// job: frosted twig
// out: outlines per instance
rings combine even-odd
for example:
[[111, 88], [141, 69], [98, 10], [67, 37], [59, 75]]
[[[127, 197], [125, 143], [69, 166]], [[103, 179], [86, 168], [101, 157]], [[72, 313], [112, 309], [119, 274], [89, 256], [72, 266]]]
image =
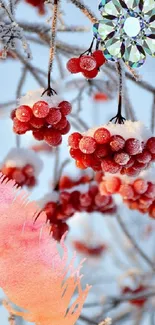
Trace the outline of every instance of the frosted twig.
[[112, 323], [112, 319], [108, 317], [109, 318], [107, 318], [103, 321], [100, 322], [99, 325], [111, 325]]
[[92, 23], [96, 23], [97, 22], [97, 18], [95, 16], [91, 11], [82, 1], [78, 0], [71, 0], [71, 2], [83, 12], [88, 19], [89, 17], [89, 19]]
[[9, 325], [16, 325], [15, 318], [16, 317], [12, 314], [10, 314], [10, 316], [8, 318]]
[[143, 251], [138, 245], [135, 241], [134, 239], [128, 231], [125, 225], [120, 216], [121, 215], [117, 215], [116, 217], [119, 224], [124, 233], [132, 244], [135, 249], [139, 254], [146, 262], [152, 269], [154, 272], [155, 270], [155, 266], [151, 260]]
[[48, 82], [47, 95], [51, 95], [51, 77], [51, 72], [52, 70], [54, 57], [55, 53], [56, 43], [56, 32], [58, 16], [58, 8], [59, 0], [54, 0], [53, 13], [52, 25], [51, 30], [52, 36], [51, 34], [50, 49], [49, 59], [48, 72]]

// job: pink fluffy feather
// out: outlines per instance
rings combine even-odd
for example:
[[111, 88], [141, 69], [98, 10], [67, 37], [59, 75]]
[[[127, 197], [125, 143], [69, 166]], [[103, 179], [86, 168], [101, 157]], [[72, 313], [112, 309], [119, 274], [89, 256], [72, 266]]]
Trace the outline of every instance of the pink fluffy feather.
[[[67, 266], [68, 252], [63, 240], [60, 242], [63, 249], [63, 256], [61, 257], [58, 251], [57, 242], [51, 237], [49, 227], [46, 223], [46, 216], [44, 212], [40, 213], [39, 209], [35, 202], [29, 202], [27, 193], [18, 190], [13, 181], [6, 180], [1, 175], [0, 182], [0, 210], [1, 214], [0, 229], [0, 285], [9, 300], [5, 304], [8, 311], [16, 315], [22, 316], [25, 320], [36, 323], [38, 325], [73, 325], [78, 318], [90, 288], [88, 284], [83, 291], [80, 284], [81, 278], [79, 272], [81, 265], [75, 271], [73, 266], [74, 260]], [[70, 306], [70, 302], [76, 289], [78, 292], [78, 297]], [[11, 306], [11, 302], [24, 310], [22, 312], [16, 311]], [[69, 270], [69, 276], [66, 276]]]

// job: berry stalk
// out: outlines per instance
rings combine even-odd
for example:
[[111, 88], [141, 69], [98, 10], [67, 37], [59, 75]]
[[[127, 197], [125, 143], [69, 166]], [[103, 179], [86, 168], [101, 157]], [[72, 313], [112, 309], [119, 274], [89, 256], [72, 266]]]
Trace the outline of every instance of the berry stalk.
[[54, 0], [53, 12], [53, 16], [51, 29], [51, 33], [50, 50], [49, 57], [48, 74], [48, 86], [47, 88], [42, 95], [46, 92], [47, 92], [47, 95], [50, 96], [54, 94], [55, 93], [56, 95], [55, 89], [54, 91], [51, 87], [51, 73], [53, 66], [54, 57], [55, 53], [56, 41], [56, 31], [57, 27], [58, 13], [58, 8], [59, 0]]
[[110, 122], [114, 120], [115, 120], [115, 125], [116, 123], [120, 124], [123, 124], [125, 120], [125, 119], [122, 115], [122, 99], [123, 95], [122, 97], [123, 89], [123, 71], [122, 64], [119, 60], [117, 63], [117, 68], [119, 76], [119, 91], [118, 108], [117, 115], [110, 120]]

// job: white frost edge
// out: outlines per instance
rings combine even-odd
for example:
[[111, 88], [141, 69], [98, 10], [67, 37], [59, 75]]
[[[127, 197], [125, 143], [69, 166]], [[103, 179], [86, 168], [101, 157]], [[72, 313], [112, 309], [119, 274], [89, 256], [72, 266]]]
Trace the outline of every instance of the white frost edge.
[[93, 137], [95, 132], [95, 131], [102, 127], [108, 129], [112, 136], [113, 135], [118, 135], [122, 136], [126, 141], [129, 138], [135, 138], [139, 140], [140, 141], [145, 141], [152, 136], [151, 132], [141, 121], [137, 121], [133, 122], [129, 120], [127, 120], [123, 123], [125, 124], [114, 124], [110, 122], [110, 123], [96, 127], [90, 129], [82, 134], [84, 136], [89, 136]]
[[43, 163], [39, 156], [32, 150], [23, 148], [12, 148], [5, 158], [2, 163], [2, 165], [6, 164], [6, 167], [19, 167], [21, 168], [28, 164], [32, 165], [34, 168], [34, 176], [38, 176], [40, 173], [43, 167]]
[[58, 107], [58, 105], [63, 99], [59, 96], [54, 94], [54, 96], [47, 96], [47, 94], [45, 94], [42, 96], [41, 96], [44, 91], [44, 88], [43, 88], [32, 91], [28, 91], [25, 96], [20, 97], [22, 98], [17, 99], [17, 105], [19, 106], [23, 105], [27, 105], [31, 107], [37, 102], [40, 101], [44, 101], [48, 103], [50, 107]]

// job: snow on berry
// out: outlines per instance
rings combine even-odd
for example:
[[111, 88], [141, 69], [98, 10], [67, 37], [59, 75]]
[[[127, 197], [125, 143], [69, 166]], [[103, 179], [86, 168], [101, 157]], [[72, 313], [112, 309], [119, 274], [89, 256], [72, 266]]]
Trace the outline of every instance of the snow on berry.
[[123, 175], [136, 176], [143, 170], [147, 169], [154, 160], [153, 148], [154, 142], [154, 138], [150, 138], [151, 134], [149, 130], [140, 122], [125, 121], [125, 124], [114, 124], [110, 123], [97, 128], [93, 128], [82, 134], [76, 132], [70, 135], [68, 143], [70, 147], [70, 154], [75, 161], [78, 168], [85, 169], [91, 167], [95, 171], [102, 171], [106, 173], [116, 174], [119, 173]]
[[34, 153], [34, 151], [27, 149], [17, 148], [13, 148], [7, 155], [1, 164], [1, 172], [9, 178], [14, 179], [19, 186], [24, 186], [31, 187], [35, 186], [37, 182], [37, 178], [41, 171], [43, 166], [42, 160]]
[[32, 131], [32, 135], [36, 140], [40, 141], [44, 140], [47, 144], [54, 147], [60, 145], [62, 141], [62, 136], [68, 133], [70, 129], [70, 124], [66, 117], [71, 111], [72, 107], [70, 103], [61, 99], [58, 95], [47, 96], [46, 94], [47, 93], [43, 94], [44, 89], [40, 89], [35, 91], [31, 91], [17, 101], [19, 106], [11, 112], [11, 118], [13, 121], [13, 131], [18, 135], [24, 134], [28, 131]]

